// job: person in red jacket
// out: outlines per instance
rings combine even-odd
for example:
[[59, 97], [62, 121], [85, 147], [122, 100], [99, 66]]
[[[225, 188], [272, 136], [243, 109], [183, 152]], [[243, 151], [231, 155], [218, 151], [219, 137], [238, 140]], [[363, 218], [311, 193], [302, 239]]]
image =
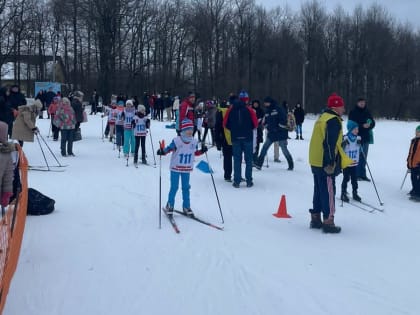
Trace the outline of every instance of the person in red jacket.
[[179, 115], [177, 127], [176, 129], [178, 134], [179, 134], [180, 130], [179, 125], [184, 119], [188, 119], [192, 121], [194, 125], [194, 105], [196, 98], [194, 93], [190, 92], [187, 98], [184, 99], [181, 103], [179, 107]]
[[410, 194], [410, 199], [416, 201], [420, 201], [420, 125], [416, 127], [415, 136], [416, 137], [411, 140], [409, 152], [407, 159], [407, 167], [411, 172], [412, 189], [409, 194]]

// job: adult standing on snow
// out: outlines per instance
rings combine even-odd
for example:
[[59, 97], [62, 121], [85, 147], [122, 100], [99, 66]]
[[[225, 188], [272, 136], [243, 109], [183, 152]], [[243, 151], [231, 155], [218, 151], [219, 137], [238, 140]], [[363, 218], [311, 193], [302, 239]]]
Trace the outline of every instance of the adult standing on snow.
[[71, 105], [73, 108], [75, 113], [76, 123], [75, 130], [79, 129], [80, 127], [80, 125], [83, 121], [83, 105], [82, 105], [84, 94], [80, 91], [76, 91], [75, 93], [74, 91], [73, 98], [71, 104]]
[[2, 207], [7, 207], [11, 198], [13, 194], [13, 186], [14, 168], [11, 154], [15, 149], [15, 145], [12, 143], [8, 143], [8, 125], [4, 122], [0, 121], [0, 203]]
[[73, 140], [75, 127], [76, 123], [75, 112], [68, 98], [62, 98], [57, 107], [56, 113], [53, 121], [54, 125], [60, 129], [61, 133], [61, 143], [60, 147], [62, 156], [74, 156], [73, 151]]
[[266, 109], [265, 114], [263, 121], [263, 125], [267, 128], [267, 136], [262, 148], [261, 152], [255, 165], [257, 169], [261, 170], [263, 162], [269, 148], [273, 142], [278, 142], [279, 145], [288, 163], [288, 170], [293, 170], [294, 166], [293, 159], [287, 147], [288, 130], [287, 129], [287, 114], [286, 109], [282, 106], [278, 106], [277, 102], [270, 97], [266, 97], [264, 100], [264, 105]]
[[191, 120], [194, 125], [194, 117], [195, 119], [194, 110], [194, 106], [195, 100], [196, 98], [194, 93], [190, 92], [187, 98], [184, 99], [181, 103], [179, 107], [179, 115], [177, 127], [176, 129], [179, 134], [180, 130], [180, 125], [183, 120], [187, 118], [187, 119]]
[[231, 177], [232, 173], [233, 163], [232, 161], [233, 157], [231, 137], [230, 131], [226, 128], [223, 127], [223, 121], [225, 116], [228, 109], [227, 101], [222, 101], [219, 110], [216, 114], [215, 129], [215, 137], [216, 147], [218, 151], [222, 151], [223, 157], [224, 180], [228, 182], [232, 181]]
[[295, 115], [296, 125], [296, 137], [297, 141], [298, 139], [303, 140], [302, 133], [302, 127], [304, 120], [305, 113], [300, 103], [297, 103], [293, 111], [294, 117]]
[[357, 100], [356, 106], [351, 110], [349, 114], [348, 119], [354, 121], [358, 123], [359, 135], [361, 138], [361, 148], [359, 160], [359, 163], [357, 167], [357, 174], [358, 180], [361, 180], [370, 182], [370, 179], [366, 175], [366, 161], [368, 154], [369, 144], [373, 143], [373, 137], [372, 130], [375, 126], [375, 121], [372, 116], [366, 105], [366, 99], [362, 97]]
[[253, 155], [253, 130], [257, 128], [258, 122], [255, 111], [250, 107], [246, 106], [249, 100], [248, 94], [244, 91], [241, 91], [239, 98], [234, 100], [232, 105], [228, 110], [224, 118], [223, 125], [226, 128], [230, 130], [232, 144], [234, 164], [234, 178], [233, 187], [239, 188], [242, 177], [241, 173], [242, 169], [242, 161], [243, 155], [246, 164], [245, 171], [245, 178], [247, 183], [247, 187], [252, 187], [253, 185], [252, 175]]
[[[311, 217], [310, 228], [322, 229], [326, 233], [340, 233], [341, 227], [335, 225], [334, 221], [335, 209], [335, 177], [341, 170], [342, 166], [345, 167], [351, 164], [353, 161], [346, 156], [341, 146], [343, 137], [341, 117], [345, 110], [343, 98], [334, 93], [328, 97], [327, 106], [329, 107], [324, 111], [315, 123], [310, 143], [309, 152], [309, 160], [314, 180], [313, 208], [309, 210]], [[321, 211], [323, 214], [323, 223], [321, 220]]]
[[35, 100], [34, 104], [28, 105], [22, 105], [18, 107], [18, 113], [15, 121], [13, 125], [12, 134], [11, 138], [19, 141], [20, 146], [23, 146], [24, 141], [27, 142], [34, 142], [34, 134], [37, 134], [39, 130], [36, 126], [36, 119], [42, 109], [42, 104], [40, 100]]

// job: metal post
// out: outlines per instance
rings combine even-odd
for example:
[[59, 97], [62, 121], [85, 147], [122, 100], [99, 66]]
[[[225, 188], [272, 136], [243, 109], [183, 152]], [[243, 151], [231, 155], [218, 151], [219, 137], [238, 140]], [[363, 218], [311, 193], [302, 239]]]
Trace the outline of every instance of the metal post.
[[306, 91], [305, 93], [306, 87], [306, 68], [309, 63], [309, 60], [306, 60], [302, 65], [302, 108], [305, 109], [305, 97]]

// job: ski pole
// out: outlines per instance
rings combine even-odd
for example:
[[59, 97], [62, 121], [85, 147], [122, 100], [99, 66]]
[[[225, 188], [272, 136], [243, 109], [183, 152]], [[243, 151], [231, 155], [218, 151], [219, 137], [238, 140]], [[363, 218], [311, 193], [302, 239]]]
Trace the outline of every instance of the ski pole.
[[102, 133], [102, 140], [104, 143], [104, 134], [103, 119], [103, 115], [101, 115], [102, 118], [101, 119]]
[[372, 183], [374, 187], [378, 200], [380, 205], [383, 206], [384, 204], [381, 200], [378, 193], [375, 182], [373, 177], [368, 163], [367, 160], [366, 156], [362, 148], [362, 147], [360, 148], [364, 159], [365, 159], [366, 165], [367, 167], [372, 180]]
[[52, 119], [51, 122], [48, 133], [47, 138], [51, 137], [50, 136], [51, 131], [52, 127]]
[[[161, 195], [162, 197], [162, 188], [161, 190], [162, 184], [162, 178], [161, 174], [162, 164], [162, 155], [159, 155], [159, 229], [161, 229], [161, 218], [162, 204], [161, 199], [162, 201]], [[161, 150], [163, 150], [164, 142], [164, 140], [160, 141], [159, 142], [159, 146]]]
[[149, 132], [150, 138], [152, 149], [153, 156], [154, 162], [154, 167], [156, 167], [156, 161], [154, 149], [152, 137], [151, 129], [149, 126]]
[[404, 184], [407, 176], [410, 171], [408, 168], [405, 174], [404, 178], [400, 187], [400, 190], [402, 190]]
[[268, 159], [268, 154], [266, 154], [266, 168], [269, 168]]
[[[38, 134], [40, 135], [39, 136], [42, 140], [46, 146], [50, 153], [53, 157], [57, 163], [59, 167], [63, 167], [63, 166], [59, 161], [46, 141], [40, 133], [38, 133], [37, 132], [37, 136], [38, 138]], [[39, 139], [38, 140], [39, 142]]]
[[38, 133], [39, 132], [35, 133], [37, 140], [43, 156], [47, 167], [47, 170], [50, 171], [50, 168], [47, 160], [43, 149], [41, 143], [39, 139]]
[[207, 152], [205, 152], [206, 158], [208, 164], [210, 169], [210, 173], [214, 189], [216, 197], [218, 204], [220, 215], [221, 215], [222, 223], [224, 223], [224, 220], [222, 211], [218, 195], [214, 179], [213, 174], [212, 168], [211, 168], [208, 157]]

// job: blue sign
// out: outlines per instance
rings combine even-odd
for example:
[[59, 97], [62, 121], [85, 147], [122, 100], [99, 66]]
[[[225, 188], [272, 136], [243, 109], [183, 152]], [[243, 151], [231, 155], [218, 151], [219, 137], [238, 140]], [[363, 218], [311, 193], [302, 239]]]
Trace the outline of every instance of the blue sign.
[[60, 83], [52, 82], [35, 82], [35, 93], [34, 95], [36, 96], [40, 90], [43, 90], [47, 92], [48, 92], [50, 88], [55, 93], [60, 92], [61, 94], [61, 85]]

